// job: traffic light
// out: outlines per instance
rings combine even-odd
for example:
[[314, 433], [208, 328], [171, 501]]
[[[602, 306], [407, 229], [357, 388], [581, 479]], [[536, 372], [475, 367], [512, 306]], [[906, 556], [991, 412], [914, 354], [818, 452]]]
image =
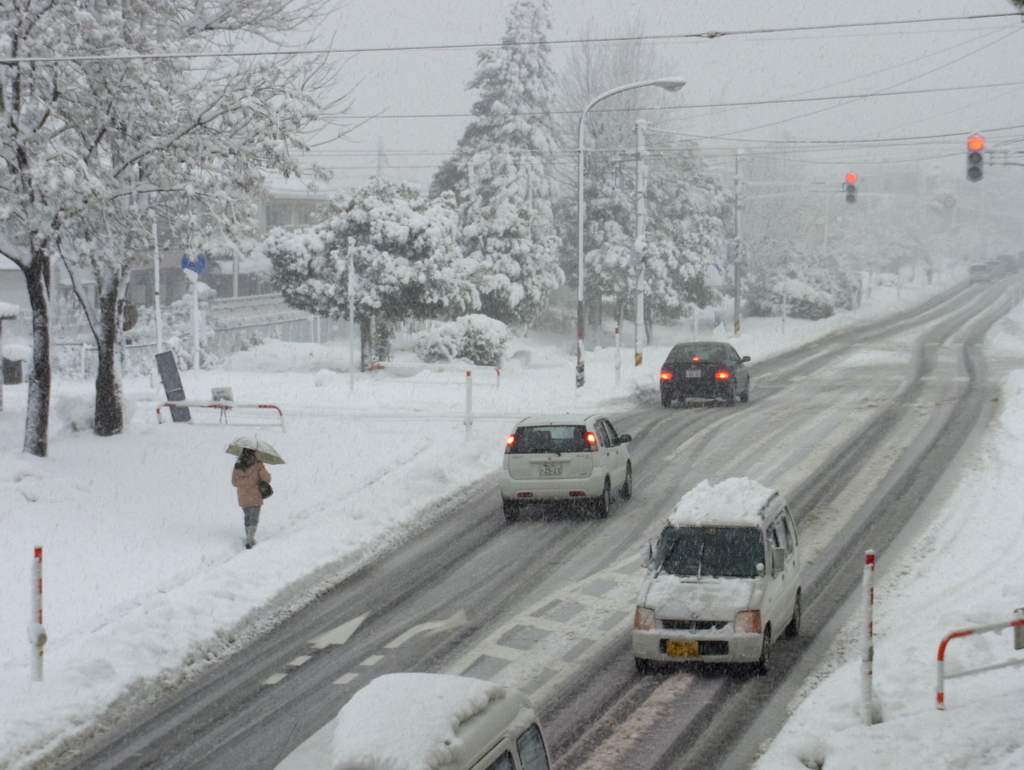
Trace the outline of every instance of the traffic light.
[[845, 179], [844, 188], [845, 198], [846, 202], [852, 204], [856, 202], [857, 198], [857, 191], [855, 183], [858, 178], [856, 174], [851, 172], [846, 175]]
[[982, 151], [985, 145], [984, 139], [979, 135], [973, 135], [968, 139], [967, 144], [968, 151], [967, 156], [967, 180], [974, 182], [979, 181], [983, 175], [983, 162], [984, 160]]

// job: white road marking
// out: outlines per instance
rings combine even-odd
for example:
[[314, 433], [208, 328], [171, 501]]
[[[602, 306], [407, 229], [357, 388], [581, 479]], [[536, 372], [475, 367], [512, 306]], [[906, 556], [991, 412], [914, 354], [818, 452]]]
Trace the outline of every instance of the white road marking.
[[334, 684], [340, 685], [344, 685], [348, 684], [356, 679], [359, 675], [355, 673], [346, 673], [338, 679], [334, 681]]
[[287, 677], [287, 673], [276, 673], [266, 679], [261, 683], [264, 685], [273, 685], [278, 683]]
[[375, 665], [385, 658], [383, 655], [374, 655], [367, 658], [360, 663], [361, 666], [369, 667]]
[[309, 643], [316, 649], [324, 649], [328, 646], [345, 644], [357, 629], [368, 616], [368, 614], [364, 614], [344, 624], [311, 639]]
[[427, 632], [435, 632], [445, 630], [449, 630], [466, 624], [468, 621], [465, 611], [460, 611], [447, 620], [428, 622], [414, 626], [398, 637], [384, 646], [388, 649], [393, 649], [397, 648], [415, 636]]
[[311, 656], [300, 656], [292, 660], [286, 665], [293, 667], [298, 667], [303, 665], [311, 659]]
[[665, 462], [671, 462], [691, 444], [696, 442], [714, 430], [718, 430], [722, 424], [738, 416], [742, 412], [734, 412], [734, 413], [715, 421], [703, 429], [699, 431], [681, 444], [670, 454], [665, 456]]

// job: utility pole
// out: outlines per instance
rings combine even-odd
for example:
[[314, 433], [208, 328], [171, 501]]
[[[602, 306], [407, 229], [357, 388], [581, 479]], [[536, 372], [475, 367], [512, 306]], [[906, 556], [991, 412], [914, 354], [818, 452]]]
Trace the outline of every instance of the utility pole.
[[634, 366], [642, 365], [644, 335], [646, 331], [644, 321], [644, 309], [646, 230], [646, 177], [644, 133], [646, 121], [636, 120], [636, 139], [637, 143], [635, 212], [636, 218], [636, 235], [632, 255], [635, 268], [636, 282], [636, 309]]
[[741, 268], [743, 254], [741, 228], [742, 219], [741, 215], [742, 207], [742, 181], [740, 175], [740, 163], [742, 151], [738, 149], [736, 153], [734, 182], [736, 203], [735, 208], [735, 260], [733, 264], [734, 272], [734, 335], [739, 336], [741, 329]]

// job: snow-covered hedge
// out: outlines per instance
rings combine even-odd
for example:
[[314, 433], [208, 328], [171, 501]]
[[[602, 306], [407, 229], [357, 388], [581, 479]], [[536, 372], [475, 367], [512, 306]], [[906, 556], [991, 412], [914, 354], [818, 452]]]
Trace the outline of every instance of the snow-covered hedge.
[[420, 334], [416, 340], [415, 352], [424, 362], [433, 363], [465, 358], [481, 366], [499, 366], [511, 334], [507, 326], [502, 322], [481, 314], [473, 314], [460, 317], [454, 321], [441, 324]]
[[836, 303], [832, 295], [796, 278], [784, 278], [767, 287], [753, 288], [748, 295], [745, 308], [747, 313], [752, 316], [778, 316], [782, 314], [784, 304], [786, 313], [789, 317], [816, 320], [834, 316]]

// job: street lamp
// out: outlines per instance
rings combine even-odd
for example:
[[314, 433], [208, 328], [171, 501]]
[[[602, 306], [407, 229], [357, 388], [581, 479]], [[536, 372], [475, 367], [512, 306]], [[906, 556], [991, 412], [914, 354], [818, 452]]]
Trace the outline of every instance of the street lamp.
[[678, 91], [686, 84], [682, 78], [669, 77], [642, 81], [620, 86], [609, 90], [599, 95], [589, 102], [582, 110], [579, 122], [578, 149], [578, 286], [576, 387], [582, 387], [584, 383], [584, 233], [585, 212], [584, 191], [584, 126], [587, 113], [598, 103], [607, 98], [625, 91], [650, 86], [656, 86], [672, 92]]

